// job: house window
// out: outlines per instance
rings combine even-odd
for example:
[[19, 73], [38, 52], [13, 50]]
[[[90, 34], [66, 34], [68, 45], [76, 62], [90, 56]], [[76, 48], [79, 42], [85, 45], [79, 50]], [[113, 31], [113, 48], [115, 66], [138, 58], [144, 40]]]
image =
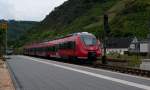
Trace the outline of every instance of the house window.
[[136, 49], [135, 44], [131, 44], [130, 47], [131, 49], [135, 49], [135, 47]]

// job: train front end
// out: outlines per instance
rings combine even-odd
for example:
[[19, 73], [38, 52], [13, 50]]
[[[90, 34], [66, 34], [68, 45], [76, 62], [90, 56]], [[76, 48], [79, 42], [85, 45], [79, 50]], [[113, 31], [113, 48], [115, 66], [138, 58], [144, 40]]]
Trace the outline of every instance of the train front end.
[[79, 54], [80, 58], [91, 60], [93, 61], [94, 60], [98, 60], [96, 59], [102, 56], [102, 52], [100, 42], [97, 38], [96, 40], [96, 38], [93, 34], [85, 32], [81, 33], [80, 33], [79, 37], [80, 39], [78, 40], [80, 40], [79, 44], [78, 48], [79, 46], [79, 52], [80, 56]]

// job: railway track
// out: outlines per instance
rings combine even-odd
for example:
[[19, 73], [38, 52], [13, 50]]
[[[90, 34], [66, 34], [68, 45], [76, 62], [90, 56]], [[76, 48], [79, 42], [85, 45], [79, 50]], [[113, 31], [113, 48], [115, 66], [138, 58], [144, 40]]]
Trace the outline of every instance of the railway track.
[[[150, 71], [146, 70], [139, 69], [135, 68], [126, 67], [116, 66], [104, 64], [98, 63], [85, 63], [81, 62], [83, 63], [79, 62], [68, 62], [68, 60], [56, 59], [52, 58], [54, 59], [51, 59], [51, 60], [67, 63], [74, 64], [78, 65], [85, 66], [89, 67], [102, 69], [109, 70], [117, 72], [129, 74], [139, 76], [146, 77], [150, 78]], [[50, 60], [48, 58], [44, 58], [48, 60]], [[41, 58], [40, 56], [39, 58]]]
[[[146, 70], [144, 70], [136, 68], [125, 67], [117, 66], [110, 65], [98, 63], [92, 63], [94, 64], [88, 63], [84, 63], [74, 62], [62, 61], [62, 62], [74, 64], [78, 65], [85, 66], [89, 67], [102, 69], [109, 70], [122, 73], [126, 73], [127, 74], [139, 76], [146, 77], [150, 78], [150, 71]], [[61, 61], [59, 60], [55, 59], [58, 61]]]
[[110, 65], [98, 64], [93, 64], [93, 66], [91, 67], [98, 68], [102, 68], [102, 69], [114, 71], [122, 73], [130, 74], [140, 76], [146, 77], [150, 77], [150, 71], [147, 70], [143, 70], [134, 68], [125, 67], [115, 66]]

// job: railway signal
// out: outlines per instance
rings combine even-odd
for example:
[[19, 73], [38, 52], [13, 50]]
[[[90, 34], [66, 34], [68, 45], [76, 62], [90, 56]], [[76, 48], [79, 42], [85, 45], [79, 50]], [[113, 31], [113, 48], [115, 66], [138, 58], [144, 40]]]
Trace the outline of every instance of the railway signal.
[[108, 36], [110, 32], [109, 22], [108, 19], [108, 15], [106, 14], [104, 14], [104, 31], [106, 36]]
[[106, 50], [107, 46], [106, 48], [107, 43], [107, 39], [109, 35], [110, 31], [109, 23], [108, 19], [108, 15], [106, 14], [105, 13], [103, 19], [104, 17], [104, 41], [103, 41], [104, 55], [102, 57], [102, 62], [103, 64], [107, 64], [106, 59]]

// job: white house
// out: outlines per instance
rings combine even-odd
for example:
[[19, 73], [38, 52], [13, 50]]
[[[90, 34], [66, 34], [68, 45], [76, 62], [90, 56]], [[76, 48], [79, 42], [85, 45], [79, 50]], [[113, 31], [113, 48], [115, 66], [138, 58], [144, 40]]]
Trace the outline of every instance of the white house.
[[149, 50], [149, 46], [148, 39], [145, 39], [139, 40], [135, 37], [131, 43], [129, 48], [129, 52], [133, 54], [140, 54], [146, 56], [148, 54]]
[[150, 38], [148, 39], [141, 39], [141, 40], [136, 38], [136, 37], [134, 38], [109, 38], [107, 41], [106, 48], [107, 46], [106, 52], [107, 54], [114, 53], [118, 53], [123, 55], [124, 54], [129, 54], [127, 53], [134, 54], [139, 54], [145, 56], [149, 53], [148, 52], [150, 53]]

